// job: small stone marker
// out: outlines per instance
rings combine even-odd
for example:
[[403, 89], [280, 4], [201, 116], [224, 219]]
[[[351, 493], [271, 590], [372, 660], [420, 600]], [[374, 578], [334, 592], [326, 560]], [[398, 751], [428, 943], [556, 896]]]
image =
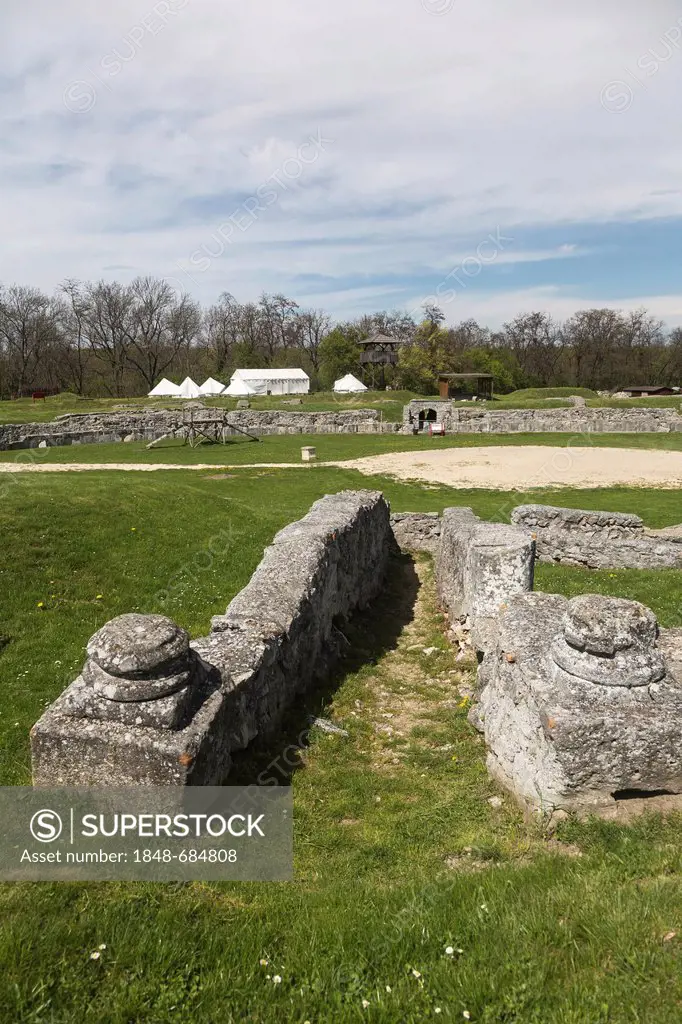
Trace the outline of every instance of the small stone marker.
[[303, 462], [309, 462], [315, 460], [317, 456], [316, 448], [311, 446], [305, 446], [301, 448], [301, 457]]

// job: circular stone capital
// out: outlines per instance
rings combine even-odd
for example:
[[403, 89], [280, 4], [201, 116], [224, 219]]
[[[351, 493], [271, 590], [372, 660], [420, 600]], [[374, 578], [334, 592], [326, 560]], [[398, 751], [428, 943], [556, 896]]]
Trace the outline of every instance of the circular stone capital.
[[130, 613], [119, 616], [106, 623], [88, 642], [87, 651], [89, 660], [110, 676], [132, 679], [181, 672], [186, 666], [189, 656], [189, 634], [164, 615]]
[[658, 626], [656, 618], [651, 610], [638, 602], [591, 594], [570, 599], [563, 621], [563, 637], [570, 647], [596, 655], [611, 656], [634, 647], [654, 650], [658, 632]]

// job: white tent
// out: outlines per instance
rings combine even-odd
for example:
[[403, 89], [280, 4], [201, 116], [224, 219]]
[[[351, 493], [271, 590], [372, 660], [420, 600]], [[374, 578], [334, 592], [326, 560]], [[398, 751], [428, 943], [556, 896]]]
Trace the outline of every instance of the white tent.
[[186, 377], [180, 386], [178, 394], [178, 397], [185, 399], [192, 399], [201, 397], [201, 392], [198, 386], [190, 377]]
[[225, 389], [225, 385], [213, 378], [209, 377], [200, 387], [201, 396], [213, 396], [221, 394]]
[[363, 392], [368, 390], [364, 384], [353, 375], [349, 373], [343, 377], [335, 381], [333, 388], [334, 392], [339, 393], [346, 393]]
[[223, 396], [236, 397], [248, 397], [258, 394], [248, 383], [237, 378], [232, 380], [222, 393]]
[[257, 395], [268, 395], [307, 394], [310, 389], [310, 380], [307, 374], [300, 368], [279, 368], [257, 369], [237, 369], [231, 378], [231, 382], [237, 380], [247, 383]]
[[148, 397], [178, 397], [180, 392], [180, 387], [164, 378], [148, 393]]

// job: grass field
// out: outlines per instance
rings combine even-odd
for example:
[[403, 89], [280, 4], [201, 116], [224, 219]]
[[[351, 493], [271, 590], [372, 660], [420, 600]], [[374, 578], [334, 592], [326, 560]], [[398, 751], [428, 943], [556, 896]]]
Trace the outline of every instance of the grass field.
[[[135, 407], [170, 409], [182, 408], [182, 401], [165, 398], [149, 399], [145, 397], [129, 398], [86, 398], [66, 393], [35, 402], [30, 399], [0, 401], [0, 423], [47, 422], [62, 414], [110, 411]], [[403, 407], [412, 399], [425, 397], [409, 391], [368, 391], [358, 395], [338, 395], [332, 392], [318, 392], [300, 396], [302, 406], [290, 405], [286, 397], [274, 396], [255, 397], [249, 400], [253, 409], [279, 409], [293, 411], [337, 411], [370, 408], [380, 411], [383, 419], [388, 422], [398, 422], [402, 420]], [[485, 406], [491, 410], [521, 408], [531, 409], [568, 408], [572, 404], [567, 400], [569, 395], [579, 395], [586, 398], [587, 406], [621, 408], [639, 407], [680, 409], [682, 395], [657, 398], [625, 399], [601, 398], [587, 388], [530, 388], [497, 396]], [[217, 398], [204, 399], [208, 406], [235, 409], [238, 400]], [[457, 402], [458, 407], [467, 406], [471, 402]]]
[[241, 465], [301, 461], [301, 447], [307, 445], [316, 446], [318, 462], [350, 459], [393, 452], [489, 446], [607, 447], [680, 451], [682, 447], [682, 431], [667, 433], [580, 434], [542, 433], [450, 435], [443, 437], [400, 435], [357, 435], [353, 434], [319, 435], [267, 435], [256, 442], [238, 438], [223, 445], [203, 444], [195, 449], [176, 441], [164, 442], [150, 450], [144, 442], [81, 445], [0, 452], [0, 462], [40, 464], [49, 463], [93, 463], [208, 464]]
[[[352, 625], [352, 654], [324, 689], [308, 698], [308, 708], [344, 725], [349, 738], [307, 732], [294, 769], [296, 881], [281, 883], [0, 885], [0, 1021], [101, 1023], [363, 1022], [418, 1024], [431, 1019], [511, 1024], [672, 1024], [682, 1018], [682, 857], [679, 818], [648, 817], [629, 827], [601, 822], [566, 822], [550, 837], [539, 823], [527, 823], [507, 797], [497, 810], [487, 800], [499, 792], [486, 774], [483, 741], [467, 722], [467, 705], [456, 689], [464, 671], [444, 639], [428, 560], [395, 559], [385, 599]], [[0, 562], [0, 673], [0, 785], [29, 783], [28, 728], [82, 667], [86, 639], [106, 620], [124, 611], [163, 611], [199, 636], [249, 577], [277, 528], [303, 515], [316, 497], [348, 487], [381, 486], [395, 510], [435, 510], [462, 503], [488, 519], [508, 518], [509, 494], [403, 484], [320, 467], [313, 471], [240, 470], [226, 477], [178, 471], [174, 476], [110, 473], [14, 477], [0, 498], [0, 528], [7, 557]], [[586, 590], [625, 593], [650, 603], [666, 625], [682, 624], [682, 572], [604, 574], [540, 565], [537, 586], [569, 594]], [[633, 511], [657, 528], [680, 520], [679, 495], [672, 491], [609, 490], [533, 492], [533, 500], [580, 507]], [[270, 748], [241, 758], [235, 781], [247, 781], [279, 752]], [[282, 747], [299, 737], [302, 708], [296, 709], [283, 730]], [[88, 958], [102, 943], [107, 945], [97, 962]]]

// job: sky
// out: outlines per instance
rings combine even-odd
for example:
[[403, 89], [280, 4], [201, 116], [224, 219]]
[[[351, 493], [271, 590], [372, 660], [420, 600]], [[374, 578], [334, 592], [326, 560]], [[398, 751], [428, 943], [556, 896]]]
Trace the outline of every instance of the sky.
[[473, 317], [493, 328], [528, 310], [546, 310], [560, 320], [585, 307], [646, 308], [672, 326], [682, 324], [682, 135], [678, 105], [682, 90], [682, 6], [676, 0], [366, 0], [121, 0], [104, 6], [81, 0], [3, 0], [0, 15], [0, 284], [30, 284], [51, 292], [66, 278], [127, 280], [152, 273], [209, 305], [225, 290], [246, 302], [263, 292], [283, 292], [304, 307], [324, 308], [338, 320], [382, 308], [418, 312], [424, 302], [438, 302], [450, 324]]

